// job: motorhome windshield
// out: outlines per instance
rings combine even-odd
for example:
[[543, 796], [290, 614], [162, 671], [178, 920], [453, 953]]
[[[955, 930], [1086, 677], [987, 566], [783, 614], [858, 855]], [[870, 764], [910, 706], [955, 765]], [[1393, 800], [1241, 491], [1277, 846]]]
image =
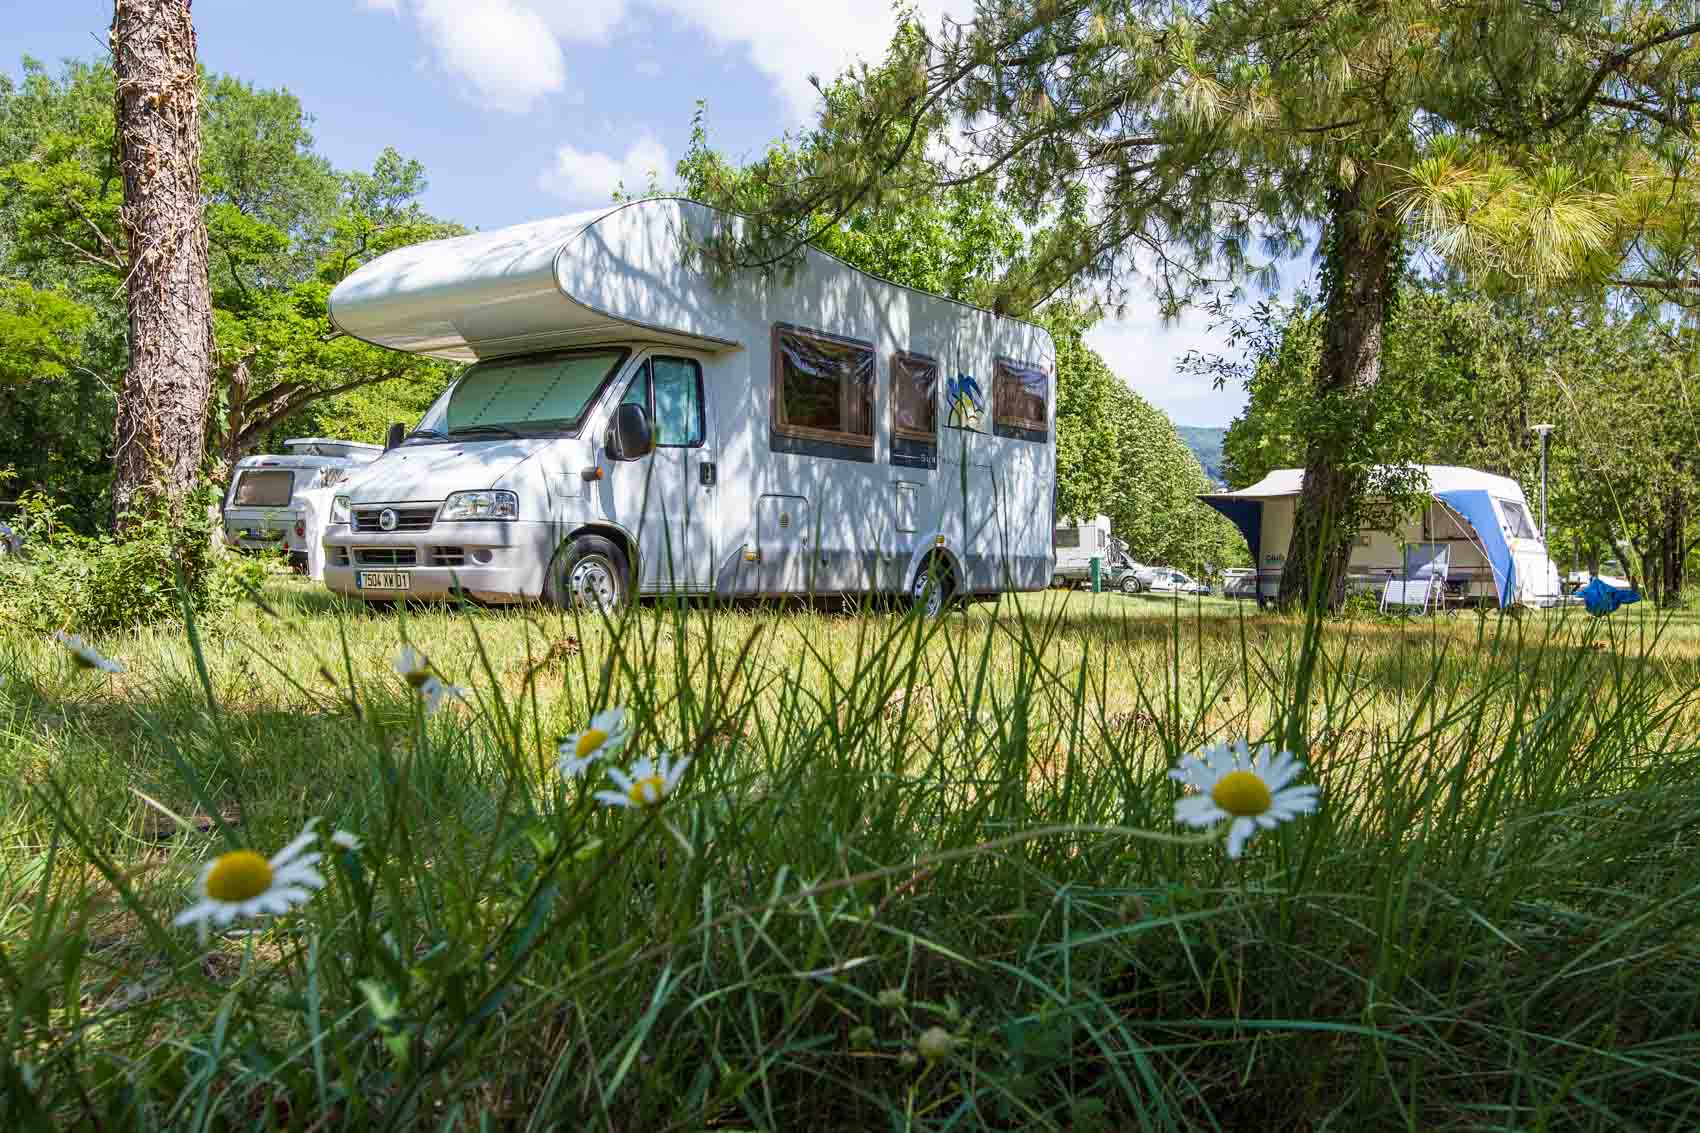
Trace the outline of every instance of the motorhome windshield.
[[627, 356], [624, 349], [603, 349], [486, 360], [475, 364], [432, 406], [409, 439], [430, 441], [451, 437], [486, 436], [531, 436], [576, 432], [597, 392]]

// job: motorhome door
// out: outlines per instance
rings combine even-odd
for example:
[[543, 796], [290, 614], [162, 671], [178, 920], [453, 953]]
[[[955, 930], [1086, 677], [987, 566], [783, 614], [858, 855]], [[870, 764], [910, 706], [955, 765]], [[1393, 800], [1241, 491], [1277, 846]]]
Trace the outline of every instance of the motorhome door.
[[711, 590], [713, 577], [717, 467], [709, 443], [709, 424], [700, 362], [687, 356], [652, 354], [641, 359], [627, 384], [621, 401], [646, 408], [656, 444], [650, 455], [631, 461], [607, 462], [613, 519], [638, 535], [641, 562], [640, 589], [651, 592]]

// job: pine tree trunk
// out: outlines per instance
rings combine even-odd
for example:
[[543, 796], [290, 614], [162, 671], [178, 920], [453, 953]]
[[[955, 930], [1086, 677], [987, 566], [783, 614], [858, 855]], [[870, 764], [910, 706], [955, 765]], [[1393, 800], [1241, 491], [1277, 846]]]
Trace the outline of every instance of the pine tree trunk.
[[1343, 603], [1350, 555], [1360, 521], [1367, 471], [1362, 460], [1353, 460], [1353, 449], [1372, 420], [1367, 400], [1379, 378], [1383, 334], [1395, 283], [1398, 234], [1390, 222], [1377, 218], [1370, 188], [1361, 174], [1354, 185], [1333, 191], [1326, 239], [1332, 242], [1325, 261], [1323, 344], [1315, 384], [1317, 410], [1310, 419], [1316, 423], [1307, 437], [1304, 481], [1295, 511], [1293, 532], [1281, 579], [1279, 603], [1283, 609], [1312, 602], [1336, 610]]
[[1681, 491], [1673, 491], [1667, 497], [1663, 516], [1660, 543], [1661, 575], [1660, 594], [1661, 604], [1671, 606], [1679, 605], [1685, 577], [1687, 502]]
[[115, 527], [124, 528], [127, 516], [178, 502], [194, 487], [204, 454], [214, 347], [207, 263], [208, 247], [200, 200], [200, 152], [196, 44], [188, 0], [116, 0], [111, 37], [117, 88], [116, 111], [124, 194], [121, 222], [128, 249], [129, 365], [121, 385], [116, 425]]

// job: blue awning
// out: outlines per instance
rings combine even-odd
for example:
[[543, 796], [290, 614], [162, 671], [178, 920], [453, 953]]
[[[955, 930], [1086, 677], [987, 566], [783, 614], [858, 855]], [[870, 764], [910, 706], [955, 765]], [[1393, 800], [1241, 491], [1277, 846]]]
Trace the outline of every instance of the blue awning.
[[1213, 496], [1202, 496], [1203, 501], [1230, 520], [1242, 534], [1248, 546], [1255, 567], [1261, 567], [1260, 544], [1262, 516], [1264, 501], [1260, 499], [1247, 499]]
[[1515, 562], [1490, 494], [1484, 490], [1456, 490], [1436, 493], [1435, 497], [1465, 519], [1475, 531], [1478, 541], [1488, 560], [1495, 580], [1501, 607], [1509, 607], [1516, 598], [1517, 586]]

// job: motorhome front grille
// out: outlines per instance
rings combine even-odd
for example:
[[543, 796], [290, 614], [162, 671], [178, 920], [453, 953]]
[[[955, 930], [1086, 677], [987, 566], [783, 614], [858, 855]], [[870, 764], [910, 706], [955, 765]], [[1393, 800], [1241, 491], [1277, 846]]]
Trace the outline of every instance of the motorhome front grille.
[[[406, 532], [427, 530], [432, 526], [437, 510], [435, 505], [419, 507], [364, 507], [353, 509], [353, 529], [358, 532], [377, 533], [388, 531]], [[383, 525], [382, 516], [385, 511], [392, 511], [396, 517], [393, 526], [387, 528]]]
[[442, 567], [456, 567], [464, 565], [465, 559], [465, 552], [464, 547], [456, 546], [442, 546], [432, 548], [431, 553], [432, 565]]
[[366, 566], [414, 566], [417, 561], [417, 554], [414, 548], [360, 548], [355, 551], [356, 563]]

